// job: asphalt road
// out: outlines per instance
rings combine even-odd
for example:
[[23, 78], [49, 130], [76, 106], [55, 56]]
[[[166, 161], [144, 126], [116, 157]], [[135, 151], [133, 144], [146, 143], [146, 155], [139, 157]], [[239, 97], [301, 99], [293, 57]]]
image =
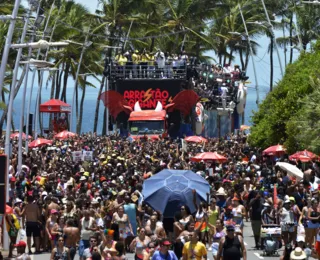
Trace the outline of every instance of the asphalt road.
[[[265, 256], [263, 255], [261, 250], [257, 250], [253, 248], [254, 246], [254, 242], [253, 235], [250, 222], [245, 222], [244, 233], [244, 237], [245, 245], [247, 249], [247, 259], [250, 260], [257, 260], [261, 259], [274, 260], [278, 260], [280, 256]], [[36, 255], [32, 255], [31, 258], [33, 260], [49, 260], [50, 258], [50, 254], [48, 253], [44, 253], [46, 254]], [[127, 254], [127, 259], [129, 260], [133, 260], [134, 258], [133, 254]], [[213, 258], [211, 252], [208, 252], [208, 259], [213, 260]], [[282, 255], [284, 249], [280, 249], [279, 251], [279, 255]], [[79, 260], [78, 254], [75, 258], [75, 260]], [[314, 258], [309, 258], [312, 259]]]

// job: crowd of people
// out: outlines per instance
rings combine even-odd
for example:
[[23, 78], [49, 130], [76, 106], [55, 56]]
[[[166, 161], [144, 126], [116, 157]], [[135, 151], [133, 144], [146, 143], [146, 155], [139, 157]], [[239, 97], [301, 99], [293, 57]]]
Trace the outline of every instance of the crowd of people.
[[[262, 150], [247, 145], [247, 136], [241, 132], [239, 135], [229, 135], [222, 139], [209, 139], [207, 143], [188, 143], [187, 150], [182, 149], [180, 140], [160, 139], [156, 141], [143, 139], [132, 142], [116, 135], [106, 136], [87, 134], [64, 140], [54, 140], [53, 145], [32, 149], [23, 154], [23, 166], [18, 170], [17, 140], [12, 140], [12, 153], [8, 175], [10, 182], [10, 199], [7, 206], [12, 209], [5, 215], [5, 222], [10, 240], [9, 258], [13, 256], [14, 251], [17, 247], [17, 259], [27, 259], [32, 254], [51, 252], [51, 260], [64, 259], [73, 259], [78, 253], [81, 259], [124, 259], [129, 252], [133, 253], [136, 260], [184, 259], [205, 259], [211, 254], [215, 260], [247, 259], [247, 253], [244, 241], [244, 224], [252, 226], [256, 249], [265, 249], [273, 241], [261, 236], [261, 230], [266, 227], [281, 228], [281, 238], [275, 240], [276, 250], [284, 246], [285, 250], [280, 259], [306, 259], [310, 256], [320, 259], [320, 249], [318, 188], [317, 177], [320, 173], [318, 162], [312, 161], [303, 166], [307, 172], [302, 180], [294, 179], [274, 164], [275, 157], [262, 156]], [[187, 205], [182, 205], [180, 211], [174, 213], [174, 220], [151, 208], [143, 199], [143, 182], [165, 168], [174, 169], [189, 169], [201, 176], [210, 184], [210, 191], [207, 195], [207, 199], [199, 204], [195, 203], [196, 211], [192, 213]], [[225, 163], [203, 161], [195, 163], [189, 158], [202, 151], [215, 151], [229, 159]], [[72, 156], [72, 151], [92, 151], [92, 160], [76, 160]], [[287, 161], [286, 155], [276, 160]], [[301, 162], [297, 162], [297, 166], [302, 168]]]
[[181, 78], [181, 79], [186, 77], [187, 70], [186, 66], [194, 63], [196, 58], [190, 57], [190, 59], [184, 50], [179, 55], [175, 54], [171, 54], [168, 52], [162, 52], [159, 48], [154, 52], [148, 52], [145, 48], [141, 51], [137, 50], [133, 51], [129, 50], [125, 52], [123, 51], [115, 56], [113, 65], [113, 69], [115, 78]]

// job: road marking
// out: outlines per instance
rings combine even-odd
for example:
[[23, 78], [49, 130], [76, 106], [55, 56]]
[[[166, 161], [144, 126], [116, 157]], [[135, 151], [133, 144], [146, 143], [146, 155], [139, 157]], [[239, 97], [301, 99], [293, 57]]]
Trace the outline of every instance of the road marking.
[[256, 255], [259, 259], [263, 259], [265, 258], [259, 255], [261, 254], [258, 253], [254, 253], [254, 255]]
[[248, 245], [245, 241], [244, 244], [246, 247]]

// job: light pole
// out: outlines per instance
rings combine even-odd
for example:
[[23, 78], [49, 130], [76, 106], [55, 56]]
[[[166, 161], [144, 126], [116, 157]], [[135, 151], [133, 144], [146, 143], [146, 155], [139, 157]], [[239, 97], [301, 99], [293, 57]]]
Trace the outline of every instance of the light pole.
[[[75, 104], [76, 90], [78, 81], [78, 77], [80, 72], [81, 65], [84, 53], [86, 48], [90, 46], [93, 43], [89, 41], [88, 42], [89, 34], [89, 29], [86, 29], [86, 34], [87, 32], [84, 43], [81, 45], [83, 46], [81, 52], [79, 61], [75, 77], [74, 86], [72, 103], [70, 119], [70, 131], [72, 131], [73, 121], [73, 110], [75, 109], [74, 104]], [[77, 123], [77, 119], [76, 117], [76, 121]]]
[[256, 103], [258, 106], [259, 102], [259, 88], [257, 75], [255, 63], [253, 51], [251, 44], [251, 43], [245, 20], [242, 11], [240, 3], [238, 6], [241, 16], [245, 30], [250, 52], [251, 57], [253, 66], [255, 80], [256, 96]]
[[11, 21], [9, 26], [5, 44], [4, 49], [2, 56], [0, 71], [0, 94], [2, 93], [2, 89], [3, 87], [5, 74], [8, 57], [11, 43], [14, 31], [16, 20], [21, 0], [16, 0], [14, 6], [14, 8], [12, 14]]
[[272, 38], [272, 39], [274, 42], [274, 46], [275, 46], [278, 58], [280, 69], [282, 77], [284, 76], [284, 74], [281, 60], [277, 43], [275, 39], [275, 37], [272, 23], [271, 22], [269, 17], [268, 12], [265, 5], [264, 0], [261, 0], [265, 13], [267, 20], [268, 24], [268, 28], [271, 34]]
[[[5, 139], [5, 152], [9, 157], [10, 155], [10, 142], [11, 124], [13, 109], [14, 96], [15, 94], [17, 80], [19, 67], [19, 63], [22, 55], [22, 48], [19, 48], [16, 58], [15, 63], [13, 74], [12, 83], [12, 87], [11, 85], [7, 111], [8, 109], [7, 116], [6, 130]], [[28, 25], [29, 17], [30, 13], [30, 9], [29, 8], [27, 16], [25, 19], [23, 30], [20, 41], [22, 42], [22, 46], [25, 38]], [[6, 195], [8, 200], [9, 196], [9, 191], [7, 188], [7, 193]], [[9, 166], [9, 160], [8, 162], [8, 168]]]
[[[34, 81], [35, 81], [36, 69], [33, 73], [31, 83], [31, 87], [29, 95], [27, 109], [27, 113], [26, 124], [28, 127], [26, 127], [26, 133], [25, 148], [28, 153], [28, 148], [29, 138], [28, 140], [29, 133], [29, 117], [31, 106], [31, 102], [32, 98]], [[51, 16], [52, 12], [54, 7], [55, 1], [53, 1], [45, 26], [42, 37], [42, 41], [45, 37], [45, 33], [47, 30]], [[40, 48], [37, 53], [36, 59], [39, 59], [41, 50]], [[39, 28], [38, 23], [35, 23], [35, 26]], [[36, 20], [38, 20], [39, 16], [38, 15]], [[39, 6], [40, 8], [40, 5]], [[51, 40], [50, 41], [51, 43]]]

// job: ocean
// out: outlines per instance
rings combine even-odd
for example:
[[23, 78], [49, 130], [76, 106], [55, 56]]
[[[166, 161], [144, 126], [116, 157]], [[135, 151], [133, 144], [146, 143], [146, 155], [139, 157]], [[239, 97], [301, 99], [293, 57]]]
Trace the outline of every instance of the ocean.
[[[94, 116], [98, 94], [99, 85], [97, 82], [96, 87], [97, 88], [87, 87], [86, 96], [84, 103], [84, 111], [82, 125], [82, 132], [86, 132], [93, 131], [94, 121]], [[249, 87], [248, 90], [246, 107], [245, 112], [245, 124], [250, 124], [250, 119], [252, 112], [257, 109], [256, 100], [256, 93], [255, 89]], [[22, 91], [20, 91], [16, 97], [14, 103], [14, 110], [13, 117], [15, 129], [19, 129], [19, 123], [21, 111], [22, 99]], [[99, 117], [98, 126], [98, 134], [102, 133], [103, 115], [104, 106], [102, 101], [100, 101]], [[50, 87], [46, 88], [43, 85], [41, 100], [41, 104], [50, 99]], [[37, 86], [33, 90], [33, 97], [31, 103], [31, 113], [35, 113], [35, 105]], [[73, 89], [72, 87], [67, 87], [67, 103], [70, 104], [72, 103]], [[49, 114], [43, 114], [43, 127], [45, 128], [49, 126]], [[76, 121], [75, 114], [74, 112], [73, 119], [73, 127], [72, 131], [75, 131]], [[27, 95], [27, 101], [29, 97], [30, 88], [28, 88]], [[82, 91], [79, 90], [79, 103]], [[263, 89], [258, 92], [266, 93]], [[260, 94], [260, 100], [264, 97]]]

